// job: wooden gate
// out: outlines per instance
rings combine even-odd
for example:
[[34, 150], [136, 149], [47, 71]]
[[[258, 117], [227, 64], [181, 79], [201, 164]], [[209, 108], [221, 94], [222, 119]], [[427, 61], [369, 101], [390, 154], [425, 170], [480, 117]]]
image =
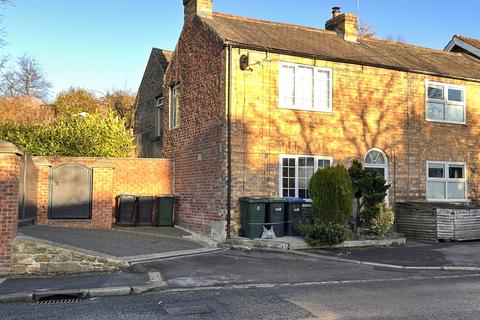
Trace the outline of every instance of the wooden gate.
[[92, 169], [76, 163], [67, 163], [52, 168], [50, 176], [50, 184], [49, 219], [91, 219], [92, 205]]

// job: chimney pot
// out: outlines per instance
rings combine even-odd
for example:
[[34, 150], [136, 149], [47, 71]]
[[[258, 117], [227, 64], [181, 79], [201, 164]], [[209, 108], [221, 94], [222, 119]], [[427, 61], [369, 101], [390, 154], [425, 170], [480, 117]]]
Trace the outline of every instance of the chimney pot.
[[325, 30], [336, 31], [344, 40], [352, 42], [357, 42], [358, 24], [358, 18], [356, 15], [347, 13], [340, 13], [340, 7], [333, 7], [332, 10], [333, 17], [325, 23]]
[[337, 6], [335, 7], [333, 7], [332, 10], [332, 14], [333, 18], [334, 18], [340, 15], [342, 13], [340, 12], [341, 8]]

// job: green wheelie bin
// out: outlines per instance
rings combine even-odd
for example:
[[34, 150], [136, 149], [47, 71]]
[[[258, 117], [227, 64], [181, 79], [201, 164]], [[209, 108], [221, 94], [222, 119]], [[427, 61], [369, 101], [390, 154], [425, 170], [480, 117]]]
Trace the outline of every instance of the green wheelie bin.
[[265, 223], [266, 207], [268, 200], [262, 197], [244, 197], [240, 199], [240, 207], [241, 213], [242, 227], [240, 235], [251, 239], [260, 238], [263, 232], [263, 227]]
[[156, 226], [160, 227], [161, 226], [173, 226], [174, 224], [175, 197], [174, 195], [162, 195], [157, 197], [157, 209], [156, 222]]

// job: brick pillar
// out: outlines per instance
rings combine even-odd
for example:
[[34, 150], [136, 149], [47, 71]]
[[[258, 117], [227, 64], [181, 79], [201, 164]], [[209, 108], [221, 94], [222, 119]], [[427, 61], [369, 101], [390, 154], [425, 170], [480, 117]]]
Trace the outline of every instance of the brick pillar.
[[19, 195], [20, 170], [21, 152], [12, 144], [4, 141], [0, 141], [0, 274], [8, 273], [10, 269], [12, 254], [12, 241], [17, 231], [18, 217]]
[[92, 225], [98, 228], [111, 228], [113, 223], [113, 175], [114, 165], [112, 161], [107, 159], [103, 159], [97, 161], [93, 166], [93, 193], [92, 216]]
[[37, 218], [36, 223], [39, 225], [46, 225], [48, 220], [49, 196], [49, 179], [51, 164], [46, 158], [42, 157], [33, 157], [32, 160], [37, 169], [37, 189], [36, 196]]

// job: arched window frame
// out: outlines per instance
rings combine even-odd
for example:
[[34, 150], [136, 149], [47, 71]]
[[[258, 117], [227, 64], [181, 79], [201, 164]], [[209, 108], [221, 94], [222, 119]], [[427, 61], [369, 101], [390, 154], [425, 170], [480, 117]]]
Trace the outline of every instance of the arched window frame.
[[[385, 152], [381, 149], [377, 148], [372, 148], [365, 154], [364, 161], [364, 167], [367, 168], [379, 168], [384, 169], [386, 183], [387, 182], [388, 184], [389, 180], [389, 174], [388, 165], [389, 159]], [[370, 153], [375, 151], [378, 152], [384, 158], [385, 162], [384, 164], [367, 163], [367, 158]], [[387, 195], [385, 200], [388, 205], [389, 203], [389, 191], [387, 191]]]

